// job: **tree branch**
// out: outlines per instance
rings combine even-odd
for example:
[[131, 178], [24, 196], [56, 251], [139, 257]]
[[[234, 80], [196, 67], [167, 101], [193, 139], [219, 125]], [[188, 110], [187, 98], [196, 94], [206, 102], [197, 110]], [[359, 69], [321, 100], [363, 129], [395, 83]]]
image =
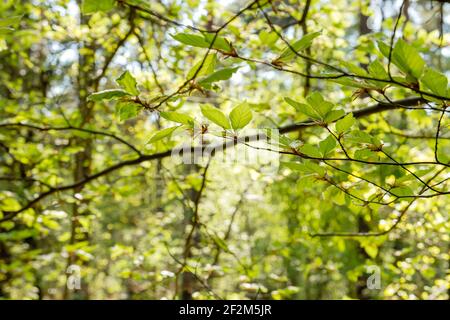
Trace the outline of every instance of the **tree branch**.
[[[139, 164], [146, 161], [165, 158], [177, 153], [180, 149], [175, 148], [166, 151], [148, 155], [141, 155], [137, 158], [121, 162], [105, 169], [74, 183], [58, 187], [51, 188], [47, 191], [42, 193], [18, 210], [5, 212], [4, 217], [0, 219], [0, 222], [6, 221], [12, 219], [18, 214], [32, 207], [37, 203], [56, 192], [68, 190], [79, 187], [101, 177], [124, 167]], [[358, 110], [353, 112], [353, 115], [358, 118], [381, 112], [398, 108], [398, 105], [415, 105], [423, 102], [423, 99], [419, 98], [410, 98], [397, 101], [396, 100], [394, 105], [386, 103], [381, 103]], [[295, 131], [310, 127], [316, 126], [319, 124], [307, 121], [278, 128], [280, 133], [286, 133]], [[200, 148], [200, 151], [211, 150], [211, 155], [214, 155], [218, 151], [222, 151], [229, 147], [232, 147], [236, 145], [235, 141], [229, 141], [217, 148], [197, 147], [192, 147], [189, 151], [195, 153]], [[255, 141], [259, 139], [257, 135], [242, 137], [243, 141]], [[346, 160], [344, 159], [324, 159], [327, 160]]]

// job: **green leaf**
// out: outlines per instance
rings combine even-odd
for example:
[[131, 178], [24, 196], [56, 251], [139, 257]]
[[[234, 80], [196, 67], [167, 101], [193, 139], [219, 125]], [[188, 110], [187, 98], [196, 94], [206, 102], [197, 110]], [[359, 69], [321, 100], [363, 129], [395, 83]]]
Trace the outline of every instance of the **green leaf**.
[[397, 196], [409, 196], [413, 195], [413, 192], [409, 187], [405, 186], [401, 186], [399, 187], [395, 187], [391, 189], [390, 190], [391, 193]]
[[198, 81], [199, 84], [204, 87], [208, 89], [210, 88], [212, 83], [219, 81], [226, 80], [230, 79], [235, 72], [239, 69], [239, 67], [235, 67], [233, 68], [226, 68], [220, 69], [216, 71], [202, 79]]
[[173, 126], [175, 127], [171, 127], [163, 129], [155, 133], [150, 139], [147, 143], [147, 144], [156, 142], [157, 141], [161, 140], [164, 138], [171, 136], [174, 131], [181, 126]]
[[302, 172], [306, 174], [318, 174], [322, 177], [325, 173], [325, 169], [323, 168], [319, 165], [313, 162], [308, 160], [304, 160], [303, 163], [293, 162], [282, 162], [282, 165], [292, 170], [298, 171]]
[[305, 167], [308, 171], [312, 173], [316, 173], [320, 175], [321, 176], [325, 175], [325, 169], [316, 163], [315, 163], [311, 161], [305, 161], [303, 162], [305, 166]]
[[325, 169], [320, 166], [317, 164], [311, 161], [306, 160], [302, 163], [296, 162], [281, 162], [281, 164], [285, 167], [295, 171], [299, 171], [304, 173], [308, 175], [313, 174], [318, 174], [322, 176], [325, 174]]
[[378, 60], [375, 60], [369, 64], [368, 67], [369, 74], [375, 78], [382, 79], [389, 79], [388, 73], [387, 72], [384, 67]]
[[372, 136], [365, 132], [364, 131], [354, 130], [347, 136], [347, 140], [350, 142], [366, 144], [371, 144], [372, 142]]
[[171, 121], [179, 123], [184, 124], [191, 126], [193, 126], [193, 125], [195, 121], [193, 118], [185, 114], [180, 113], [176, 112], [160, 112], [160, 116], [165, 119]]
[[[368, 67], [369, 75], [375, 78], [379, 79], [388, 80], [389, 78], [388, 74], [384, 67], [378, 60], [375, 60], [369, 64]], [[384, 89], [387, 85], [387, 83], [385, 82], [373, 80], [367, 80], [367, 82], [379, 89]]]
[[315, 92], [311, 94], [306, 98], [306, 99], [309, 105], [314, 108], [315, 111], [320, 115], [321, 119], [324, 119], [327, 113], [331, 111], [334, 106], [331, 102], [326, 101], [323, 97], [319, 92]]
[[297, 53], [311, 46], [312, 42], [315, 38], [321, 34], [321, 32], [313, 32], [315, 33], [311, 33], [304, 36], [299, 40], [295, 42], [289, 48], [289, 46], [285, 48], [277, 59], [275, 59], [276, 62], [280, 62], [284, 63], [288, 62], [293, 59], [296, 55], [296, 53]]
[[280, 162], [281, 165], [288, 168], [292, 170], [303, 171], [305, 171], [305, 167], [303, 163], [295, 162]]
[[215, 66], [217, 61], [216, 56], [216, 54], [209, 54], [203, 62], [203, 58], [196, 63], [189, 71], [187, 75], [187, 79], [192, 79], [194, 76], [196, 72], [197, 72], [196, 76], [197, 78], [203, 76], [208, 75], [214, 72]]
[[403, 39], [399, 39], [396, 44], [393, 50], [394, 62], [400, 69], [408, 74], [412, 75], [416, 79], [420, 78], [424, 68], [425, 62], [415, 48], [406, 43]]
[[208, 41], [207, 43], [203, 36], [193, 34], [183, 33], [179, 33], [171, 36], [174, 38], [174, 39], [184, 44], [196, 47], [208, 48], [209, 46]]
[[116, 81], [124, 90], [132, 95], [136, 96], [140, 94], [137, 88], [137, 83], [135, 79], [131, 74], [129, 71], [124, 71], [126, 72], [122, 73], [120, 77], [116, 79]]
[[288, 97], [284, 97], [285, 101], [292, 106], [299, 112], [304, 114], [309, 117], [313, 119], [320, 120], [321, 118], [320, 113], [316, 112], [314, 108], [307, 104], [297, 102]]
[[367, 160], [373, 158], [375, 155], [376, 154], [372, 151], [368, 149], [357, 149], [354, 154], [354, 158], [360, 160]]
[[211, 121], [224, 129], [229, 129], [231, 128], [230, 123], [227, 117], [223, 114], [221, 110], [212, 106], [208, 105], [205, 105], [201, 106], [201, 111], [204, 116]]
[[347, 77], [341, 77], [343, 78], [333, 79], [331, 81], [339, 84], [345, 86], [353, 87], [358, 88], [366, 88], [367, 86], [367, 84], [356, 79], [352, 79]]
[[129, 101], [119, 101], [116, 106], [116, 114], [118, 117], [120, 122], [136, 116], [142, 108], [142, 106], [136, 103]]
[[[233, 50], [228, 40], [222, 37], [218, 36], [214, 38], [214, 35], [210, 34], [206, 34], [202, 36], [194, 34], [184, 33], [180, 33], [171, 36], [176, 40], [184, 44], [191, 46], [203, 48], [210, 48], [227, 52], [232, 52]], [[211, 44], [214, 39], [212, 47]]]
[[277, 131], [270, 129], [265, 129], [267, 137], [271, 140], [269, 142], [272, 144], [277, 144], [277, 146], [279, 146], [287, 148], [291, 148], [291, 146], [294, 141], [290, 138], [289, 137], [284, 135], [280, 135]]
[[301, 153], [302, 153], [310, 157], [316, 158], [320, 158], [323, 156], [317, 147], [310, 144], [305, 144], [298, 149]]
[[350, 113], [345, 116], [345, 117], [341, 119], [336, 122], [336, 131], [340, 134], [344, 133], [345, 132], [351, 128], [355, 123], [356, 121], [352, 113]]
[[91, 14], [100, 11], [106, 12], [112, 9], [114, 5], [115, 0], [83, 0], [81, 10], [83, 14]]
[[390, 46], [381, 41], [377, 41], [377, 43], [379, 50], [382, 54], [384, 56], [387, 58], [389, 57]]
[[258, 35], [261, 42], [261, 43], [271, 46], [277, 41], [279, 37], [278, 36], [275, 32], [271, 32], [264, 30], [262, 30]]
[[433, 69], [429, 68], [427, 68], [422, 77], [420, 80], [422, 85], [427, 89], [432, 92], [438, 95], [445, 97], [447, 96], [448, 88], [448, 81], [447, 77], [443, 74]]
[[[14, 30], [14, 28], [8, 27], [0, 27], [0, 35], [6, 35], [11, 34]], [[3, 50], [3, 47], [1, 42], [0, 45], [0, 51]], [[0, 40], [4, 41], [3, 39]]]
[[345, 111], [341, 109], [337, 109], [339, 110], [332, 110], [327, 113], [324, 119], [325, 122], [327, 123], [331, 123], [335, 121], [345, 115]]
[[252, 114], [250, 109], [246, 103], [242, 103], [234, 108], [231, 112], [229, 117], [230, 117], [231, 124], [234, 130], [237, 130], [243, 128], [250, 122], [252, 118]]
[[229, 53], [233, 51], [233, 49], [229, 41], [225, 38], [218, 36], [214, 37], [216, 36], [213, 34], [206, 34], [205, 33], [204, 38], [208, 44], [208, 46], [214, 41], [212, 48], [220, 50]]
[[5, 18], [0, 19], [0, 28], [9, 27], [14, 27], [19, 24], [23, 16], [24, 15], [16, 15], [18, 16], [13, 16]]
[[18, 241], [32, 237], [33, 237], [37, 236], [39, 232], [38, 231], [37, 229], [24, 229], [22, 230], [13, 230], [9, 232], [5, 233], [0, 233], [0, 241], [4, 242], [9, 240]]
[[225, 241], [221, 238], [215, 233], [214, 234], [210, 234], [211, 237], [218, 247], [225, 251], [223, 252], [228, 252], [230, 251]]
[[[392, 50], [391, 57], [391, 62], [397, 66], [401, 71], [410, 76], [416, 79], [419, 79], [423, 71], [425, 64], [423, 59], [414, 47], [406, 43], [403, 39], [399, 39]], [[381, 42], [378, 42], [379, 49], [386, 58], [389, 58], [389, 46]]]
[[323, 156], [324, 157], [326, 157], [336, 146], [336, 140], [330, 134], [327, 138], [319, 143], [319, 149]]
[[372, 258], [372, 259], [376, 258], [376, 257], [378, 253], [378, 247], [374, 244], [366, 244], [365, 246], [364, 244], [364, 249], [368, 256]]
[[365, 69], [354, 63], [351, 63], [347, 61], [341, 61], [340, 63], [351, 73], [356, 75], [363, 76], [367, 76], [367, 73]]
[[122, 97], [127, 96], [131, 95], [127, 92], [123, 90], [117, 89], [109, 89], [90, 94], [87, 98], [90, 101], [94, 101], [109, 100]]

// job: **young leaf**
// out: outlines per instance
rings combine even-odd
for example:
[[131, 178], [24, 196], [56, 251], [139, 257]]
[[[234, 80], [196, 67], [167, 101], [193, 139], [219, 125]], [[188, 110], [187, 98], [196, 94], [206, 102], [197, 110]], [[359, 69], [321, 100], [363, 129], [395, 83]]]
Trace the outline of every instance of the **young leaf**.
[[142, 106], [136, 103], [129, 101], [119, 101], [116, 106], [116, 114], [118, 117], [120, 122], [136, 116], [142, 108]]
[[135, 96], [139, 95], [139, 92], [137, 88], [137, 83], [135, 79], [131, 74], [129, 71], [124, 71], [126, 72], [122, 73], [120, 77], [116, 79], [116, 81], [124, 90], [130, 94]]
[[[202, 36], [194, 34], [183, 33], [179, 33], [171, 36], [176, 40], [184, 44], [191, 46], [203, 48], [207, 48], [211, 47], [213, 49], [219, 50], [230, 53], [234, 50], [233, 49], [228, 40], [222, 37], [218, 36], [214, 37], [214, 35], [210, 34], [206, 34]], [[211, 46], [211, 44], [214, 39], [214, 42]]]
[[400, 187], [395, 187], [391, 189], [390, 190], [391, 193], [397, 196], [410, 196], [414, 194], [412, 190], [408, 187], [406, 186], [402, 186]]
[[389, 79], [388, 74], [385, 69], [383, 65], [377, 60], [375, 60], [369, 64], [368, 67], [369, 74], [375, 78], [380, 79]]
[[355, 122], [355, 120], [352, 113], [350, 113], [345, 116], [345, 117], [341, 119], [336, 122], [336, 131], [340, 134], [341, 134], [347, 131]]
[[315, 92], [311, 94], [310, 94], [306, 99], [309, 105], [319, 114], [322, 119], [324, 119], [327, 113], [331, 111], [334, 106], [331, 102], [325, 101], [323, 97], [319, 92]]
[[[397, 66], [401, 71], [410, 76], [416, 79], [419, 79], [423, 71], [425, 64], [424, 60], [420, 55], [415, 48], [406, 43], [403, 39], [399, 39], [392, 50], [391, 55], [391, 62]], [[389, 58], [389, 53], [390, 49], [389, 46], [381, 42], [378, 42], [379, 49], [386, 58]]]
[[83, 14], [90, 14], [94, 13], [98, 11], [102, 11], [104, 12], [108, 11], [113, 8], [115, 0], [83, 0], [81, 10]]
[[252, 114], [250, 109], [246, 103], [242, 103], [234, 108], [231, 112], [229, 116], [230, 118], [231, 124], [234, 130], [237, 130], [243, 128], [250, 122], [252, 118]]
[[282, 162], [282, 165], [292, 170], [294, 170], [302, 172], [308, 175], [311, 174], [318, 174], [321, 176], [325, 175], [325, 170], [319, 165], [313, 162], [308, 160], [304, 160], [303, 163], [293, 162]]
[[212, 48], [226, 52], [231, 52], [234, 50], [233, 49], [229, 41], [225, 38], [218, 36], [214, 37], [216, 36], [213, 34], [206, 34], [205, 33], [204, 38], [208, 44], [208, 46], [214, 41]]
[[190, 79], [194, 76], [196, 72], [197, 72], [196, 77], [198, 78], [202, 76], [208, 75], [214, 72], [215, 67], [217, 59], [216, 58], [216, 54], [209, 54], [203, 62], [203, 58], [198, 61], [189, 71], [186, 78]]
[[173, 126], [175, 127], [171, 127], [163, 129], [155, 133], [150, 139], [147, 143], [147, 144], [156, 142], [166, 137], [171, 136], [174, 131], [181, 126]]
[[307, 160], [303, 162], [305, 166], [309, 172], [314, 173], [316, 173], [320, 175], [321, 176], [325, 175], [325, 169], [319, 165], [311, 161]]
[[219, 81], [226, 80], [230, 79], [235, 72], [239, 69], [239, 67], [235, 67], [233, 68], [226, 68], [220, 69], [216, 71], [202, 79], [198, 81], [199, 84], [204, 87], [208, 89], [210, 88], [212, 83]]
[[[10, 27], [0, 27], [0, 36], [3, 35], [7, 35], [13, 32], [14, 30], [14, 28]], [[4, 50], [3, 43], [0, 43], [0, 51], [3, 50]], [[1, 41], [5, 41], [1, 38], [0, 39]]]
[[304, 154], [310, 157], [316, 158], [320, 158], [322, 157], [321, 153], [316, 146], [314, 146], [310, 144], [305, 144], [299, 148], [299, 151]]
[[347, 136], [347, 140], [350, 142], [366, 144], [371, 144], [372, 142], [372, 136], [365, 132], [364, 131], [354, 130]]
[[109, 100], [122, 97], [125, 96], [129, 96], [130, 94], [123, 90], [117, 89], [109, 89], [90, 94], [87, 98], [90, 101], [94, 101]]
[[376, 244], [372, 244], [373, 243], [369, 244], [365, 244], [363, 247], [365, 251], [370, 258], [375, 259], [378, 253], [378, 248]]
[[[381, 63], [377, 60], [375, 60], [369, 64], [367, 68], [368, 68], [369, 74], [371, 76], [378, 79], [382, 79], [386, 80], [389, 79], [389, 76], [382, 63]], [[387, 85], [387, 83], [382, 81], [372, 80], [366, 80], [364, 83], [366, 84], [366, 88], [382, 89], [383, 90]]]
[[354, 154], [354, 158], [360, 160], [367, 160], [372, 158], [375, 157], [375, 153], [368, 149], [357, 149]]
[[0, 19], [0, 28], [10, 27], [14, 27], [19, 23], [23, 16], [24, 15], [16, 15], [18, 16], [14, 16], [3, 18]]
[[266, 30], [262, 30], [258, 35], [261, 42], [261, 43], [265, 44], [269, 46], [273, 46], [274, 43], [279, 39], [278, 35], [274, 32], [270, 32]]
[[228, 119], [222, 112], [220, 109], [213, 107], [209, 105], [205, 105], [201, 106], [201, 111], [204, 116], [211, 121], [224, 129], [229, 129], [231, 128], [230, 123]]
[[327, 123], [331, 123], [345, 115], [345, 111], [341, 109], [337, 109], [339, 110], [332, 110], [328, 112], [325, 116], [324, 121]]
[[425, 62], [415, 48], [406, 43], [403, 39], [399, 39], [396, 44], [393, 50], [394, 62], [400, 69], [408, 74], [412, 75], [416, 79], [420, 78], [424, 68]]
[[331, 81], [339, 84], [345, 86], [353, 87], [358, 88], [366, 88], [368, 87], [366, 83], [356, 79], [352, 79], [344, 77], [341, 78], [329, 80]]
[[320, 32], [313, 32], [315, 33], [311, 33], [304, 36], [299, 40], [295, 42], [289, 48], [289, 46], [284, 49], [278, 58], [273, 61], [277, 62], [286, 63], [293, 59], [296, 55], [296, 53], [301, 51], [311, 46], [313, 39], [320, 35], [322, 33]]
[[324, 158], [325, 157], [336, 147], [336, 140], [330, 135], [324, 140], [319, 143], [319, 148]]
[[171, 36], [174, 38], [174, 39], [184, 44], [196, 47], [208, 48], [209, 46], [208, 42], [205, 40], [203, 36], [193, 34], [183, 33], [179, 33]]
[[443, 74], [433, 69], [429, 68], [427, 68], [422, 77], [420, 80], [424, 87], [430, 91], [436, 94], [441, 96], [446, 97], [448, 92], [448, 81], [447, 77]]
[[309, 105], [295, 101], [288, 97], [284, 97], [285, 101], [296, 109], [297, 111], [302, 113], [313, 119], [317, 120], [321, 119], [321, 118], [320, 114], [316, 112], [316, 110]]
[[387, 59], [389, 55], [390, 46], [381, 41], [377, 41], [378, 48], [379, 50], [382, 53], [383, 57], [384, 55]]
[[295, 162], [281, 162], [280, 164], [283, 166], [288, 168], [292, 170], [305, 171], [305, 167], [303, 163]]
[[364, 69], [360, 66], [354, 63], [346, 61], [341, 61], [340, 64], [344, 66], [349, 72], [349, 73], [361, 76], [367, 76], [367, 73], [365, 69]]
[[291, 148], [291, 144], [295, 141], [285, 135], [280, 135], [278, 131], [276, 130], [270, 129], [266, 129], [266, 134], [269, 139], [269, 143], [273, 145], [275, 145], [287, 148]]
[[191, 126], [194, 124], [195, 120], [191, 117], [187, 115], [181, 113], [175, 112], [160, 112], [160, 116], [165, 119], [171, 121], [179, 123], [184, 124]]

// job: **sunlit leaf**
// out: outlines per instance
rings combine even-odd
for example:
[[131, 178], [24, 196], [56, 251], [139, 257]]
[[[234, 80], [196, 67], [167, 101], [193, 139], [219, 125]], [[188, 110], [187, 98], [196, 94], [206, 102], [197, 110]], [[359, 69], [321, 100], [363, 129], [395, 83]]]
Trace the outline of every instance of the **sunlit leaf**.
[[220, 69], [205, 77], [198, 81], [199, 84], [204, 87], [208, 89], [210, 88], [212, 83], [219, 81], [226, 80], [230, 79], [235, 72], [239, 69], [239, 67], [236, 67], [232, 68], [226, 68]]
[[181, 126], [173, 126], [175, 127], [171, 127], [163, 129], [157, 132], [151, 137], [147, 143], [153, 143], [163, 139], [172, 135], [175, 130]]
[[252, 114], [250, 109], [246, 103], [242, 103], [234, 108], [231, 112], [229, 117], [230, 117], [231, 124], [234, 130], [237, 130], [243, 128], [250, 122], [252, 118]]
[[115, 0], [83, 0], [82, 3], [82, 13], [85, 14], [91, 14], [96, 12], [101, 11], [105, 12], [111, 10], [114, 6], [114, 4]]
[[291, 45], [290, 47], [288, 46], [283, 50], [279, 57], [274, 60], [277, 62], [287, 63], [297, 55], [295, 54], [311, 46], [313, 40], [321, 34], [321, 32], [315, 32], [306, 35], [292, 44]]
[[124, 71], [126, 72], [122, 73], [120, 77], [116, 79], [116, 81], [121, 87], [123, 89], [130, 94], [135, 96], [139, 95], [139, 92], [137, 88], [137, 83], [135, 79], [131, 74], [129, 71]]
[[330, 135], [327, 138], [319, 143], [319, 149], [323, 156], [326, 157], [336, 146], [336, 142], [335, 138]]
[[305, 144], [298, 149], [301, 153], [302, 153], [310, 157], [316, 158], [320, 158], [323, 156], [317, 147], [310, 144]]
[[319, 120], [321, 117], [320, 115], [314, 108], [307, 104], [297, 102], [288, 97], [285, 97], [285, 101], [295, 108], [298, 111], [313, 119]]
[[129, 93], [123, 90], [117, 89], [109, 89], [90, 94], [87, 98], [88, 100], [93, 101], [109, 100], [131, 95]]
[[446, 97], [450, 96], [448, 93], [448, 81], [447, 77], [443, 74], [431, 68], [427, 68], [420, 80], [425, 88], [434, 93], [441, 96]]
[[195, 74], [197, 78], [207, 75], [208, 75], [214, 72], [215, 67], [217, 59], [216, 58], [216, 54], [210, 54], [205, 58], [207, 59], [202, 59], [197, 62], [189, 71], [186, 78], [190, 79], [194, 77]]
[[128, 101], [119, 101], [116, 106], [116, 115], [118, 116], [119, 120], [119, 121], [123, 121], [133, 117], [137, 116], [140, 111], [142, 110], [142, 106], [136, 103]]
[[345, 132], [351, 128], [355, 123], [356, 121], [354, 118], [352, 113], [350, 113], [345, 116], [345, 117], [341, 119], [336, 122], [336, 131], [340, 134], [344, 133]]
[[205, 105], [201, 106], [201, 111], [202, 113], [206, 118], [214, 123], [219, 126], [225, 129], [229, 129], [231, 128], [229, 120], [221, 110], [212, 106], [208, 105]]
[[[402, 71], [406, 74], [415, 78], [415, 79], [419, 79], [423, 71], [425, 64], [423, 59], [415, 48], [405, 42], [403, 39], [399, 39], [394, 46], [391, 52], [391, 62], [394, 64]], [[380, 50], [386, 58], [389, 58], [389, 53], [390, 51], [389, 46], [381, 42], [378, 43]]]
[[191, 117], [188, 115], [176, 112], [160, 112], [160, 116], [165, 119], [171, 121], [179, 123], [184, 124], [191, 126], [194, 124], [195, 120]]

